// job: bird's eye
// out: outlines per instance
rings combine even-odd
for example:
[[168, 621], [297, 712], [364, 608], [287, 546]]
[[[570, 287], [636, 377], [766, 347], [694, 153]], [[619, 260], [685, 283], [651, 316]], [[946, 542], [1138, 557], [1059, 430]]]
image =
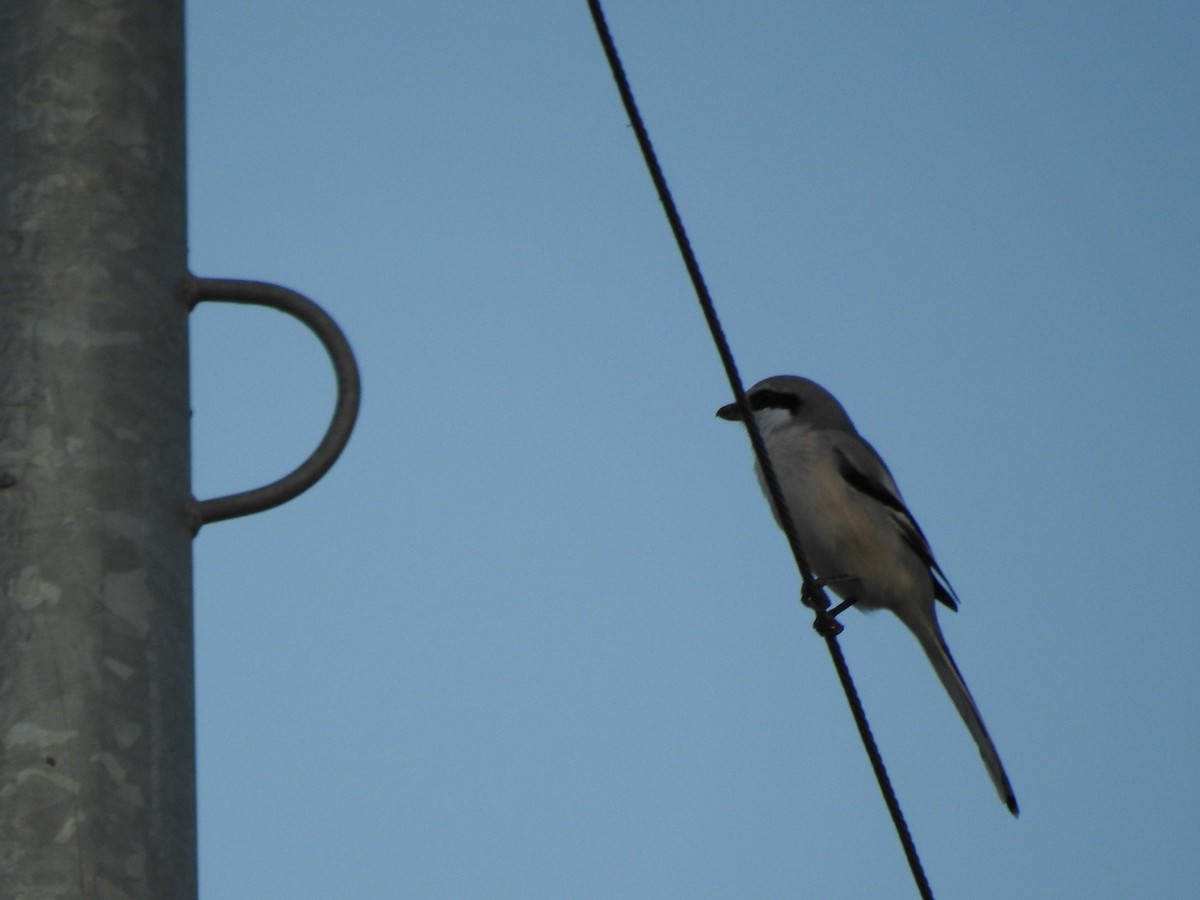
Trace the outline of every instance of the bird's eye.
[[748, 399], [753, 410], [758, 411], [774, 405], [773, 400], [773, 396], [774, 392], [767, 390], [764, 390], [751, 394]]
[[750, 395], [749, 400], [752, 409], [758, 411], [769, 408], [788, 410], [794, 413], [800, 408], [803, 402], [797, 395], [769, 389], [764, 389]]

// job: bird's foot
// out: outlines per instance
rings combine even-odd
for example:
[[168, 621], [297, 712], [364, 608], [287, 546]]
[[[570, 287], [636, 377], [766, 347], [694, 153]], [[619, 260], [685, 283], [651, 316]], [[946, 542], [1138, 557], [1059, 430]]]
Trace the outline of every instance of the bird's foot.
[[834, 607], [827, 612], [828, 616], [832, 618], [835, 618], [848, 608], [852, 606], [857, 602], [856, 598], [851, 598], [844, 601]]
[[843, 631], [843, 626], [835, 620], [838, 615], [856, 602], [854, 598], [848, 599], [830, 609], [828, 600], [824, 593], [824, 588], [833, 583], [850, 580], [852, 576], [840, 575], [826, 578], [816, 578], [803, 584], [801, 598], [803, 603], [818, 612], [813, 627], [823, 637], [835, 636]]

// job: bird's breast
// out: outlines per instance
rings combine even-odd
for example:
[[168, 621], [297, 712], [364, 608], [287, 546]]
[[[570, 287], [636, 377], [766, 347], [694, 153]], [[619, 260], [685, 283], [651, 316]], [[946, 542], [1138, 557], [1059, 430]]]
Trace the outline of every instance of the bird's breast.
[[768, 443], [768, 450], [803, 551], [815, 575], [828, 581], [829, 588], [845, 599], [853, 599], [865, 609], [889, 607], [921, 590], [919, 580], [929, 581], [929, 575], [905, 544], [887, 509], [849, 484], [841, 473], [833, 448], [812, 431], [791, 435], [779, 435]]

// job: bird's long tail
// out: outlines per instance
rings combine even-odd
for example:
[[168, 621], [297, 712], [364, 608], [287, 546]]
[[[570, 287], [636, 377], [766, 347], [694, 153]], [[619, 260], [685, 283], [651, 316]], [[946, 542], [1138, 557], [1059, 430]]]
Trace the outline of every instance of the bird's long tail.
[[906, 623], [919, 641], [933, 667], [976, 743], [988, 773], [1005, 805], [1015, 817], [1019, 811], [1016, 798], [997, 751], [964, 680], [947, 646], [935, 619], [931, 616], [929, 620], [917, 623]]

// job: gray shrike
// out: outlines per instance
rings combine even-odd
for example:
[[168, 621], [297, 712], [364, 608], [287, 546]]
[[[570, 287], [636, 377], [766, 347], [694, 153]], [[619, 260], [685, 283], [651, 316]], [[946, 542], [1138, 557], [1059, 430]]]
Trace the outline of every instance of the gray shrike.
[[[934, 558], [928, 542], [904, 503], [887, 467], [872, 446], [860, 436], [840, 403], [816, 382], [796, 376], [773, 376], [754, 385], [746, 395], [774, 468], [801, 547], [815, 576], [842, 598], [864, 610], [890, 609], [915, 635], [978, 746], [988, 772], [1003, 802], [1016, 817], [1018, 804], [998, 754], [960, 672], [944, 640], [935, 613], [935, 599], [955, 611], [958, 599]], [[725, 420], [743, 420], [736, 403], [722, 407], [716, 414]]]

